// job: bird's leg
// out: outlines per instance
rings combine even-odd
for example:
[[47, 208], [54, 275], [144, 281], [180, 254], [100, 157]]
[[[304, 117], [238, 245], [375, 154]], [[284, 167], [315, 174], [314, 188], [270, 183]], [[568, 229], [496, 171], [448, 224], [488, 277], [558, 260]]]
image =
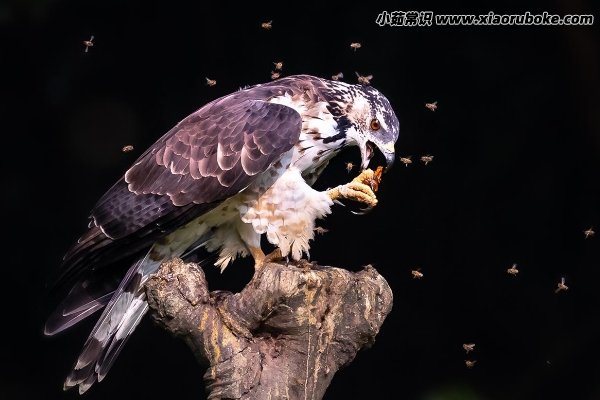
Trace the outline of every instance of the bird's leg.
[[266, 256], [260, 247], [247, 246], [249, 251], [254, 259], [255, 263], [255, 269], [259, 269], [264, 265], [273, 262], [279, 261], [283, 258], [281, 250], [277, 248]]
[[373, 182], [379, 180], [374, 171], [368, 169], [363, 171], [349, 183], [341, 185], [327, 191], [328, 195], [332, 200], [347, 199], [357, 201], [365, 204], [371, 209], [377, 205], [378, 201], [374, 192], [370, 187], [373, 186]]
[[247, 246], [248, 250], [253, 258], [255, 262], [255, 269], [258, 269], [264, 265], [264, 261], [266, 257], [264, 253], [260, 247], [256, 247], [248, 245]]

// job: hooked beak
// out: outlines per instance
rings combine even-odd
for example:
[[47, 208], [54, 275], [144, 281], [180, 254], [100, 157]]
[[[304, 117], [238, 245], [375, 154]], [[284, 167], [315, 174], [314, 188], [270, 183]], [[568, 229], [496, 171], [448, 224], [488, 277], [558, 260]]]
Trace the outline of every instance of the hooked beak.
[[385, 171], [389, 170], [392, 166], [395, 160], [395, 151], [393, 143], [383, 144], [376, 144], [368, 140], [361, 148], [361, 160], [362, 158], [361, 169], [363, 170], [367, 168], [371, 160], [375, 153], [375, 148], [381, 151], [386, 161], [386, 166]]

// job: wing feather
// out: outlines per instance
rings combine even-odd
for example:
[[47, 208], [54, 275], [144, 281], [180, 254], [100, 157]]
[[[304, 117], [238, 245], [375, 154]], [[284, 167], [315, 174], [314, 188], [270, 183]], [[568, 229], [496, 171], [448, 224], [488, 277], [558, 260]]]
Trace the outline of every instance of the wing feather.
[[213, 208], [222, 201], [236, 194], [252, 183], [257, 174], [265, 171], [297, 143], [302, 125], [301, 116], [292, 108], [264, 101], [274, 89], [257, 86], [216, 100], [199, 109], [176, 125], [144, 153], [125, 174], [98, 202], [92, 211], [90, 229], [66, 254], [59, 281], [75, 277], [84, 269], [101, 267], [137, 253], [150, 246], [153, 241]]

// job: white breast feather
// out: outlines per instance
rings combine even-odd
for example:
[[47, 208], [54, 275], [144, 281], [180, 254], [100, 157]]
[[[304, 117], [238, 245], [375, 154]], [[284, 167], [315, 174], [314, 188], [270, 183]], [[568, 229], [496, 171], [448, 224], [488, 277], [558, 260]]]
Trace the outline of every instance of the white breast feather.
[[327, 194], [313, 189], [308, 185], [302, 177], [299, 169], [291, 166], [266, 192], [256, 199], [250, 201], [245, 205], [240, 207], [241, 221], [251, 224], [257, 233], [266, 234], [268, 241], [281, 249], [283, 256], [290, 256], [296, 260], [300, 259], [304, 253], [308, 254], [310, 240], [314, 239], [314, 229], [315, 219], [321, 218], [330, 213], [333, 203]]

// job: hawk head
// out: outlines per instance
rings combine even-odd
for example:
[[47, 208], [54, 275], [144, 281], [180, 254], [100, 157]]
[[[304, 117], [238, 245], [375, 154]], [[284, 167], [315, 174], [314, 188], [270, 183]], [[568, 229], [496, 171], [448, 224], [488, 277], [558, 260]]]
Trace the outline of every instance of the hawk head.
[[338, 123], [338, 129], [345, 134], [346, 145], [358, 145], [361, 155], [361, 168], [366, 169], [377, 148], [384, 156], [389, 170], [395, 159], [395, 143], [399, 135], [399, 122], [388, 100], [377, 90], [369, 86], [359, 85], [351, 85], [341, 82], [332, 82], [333, 90], [330, 102], [333, 106], [331, 111]]

